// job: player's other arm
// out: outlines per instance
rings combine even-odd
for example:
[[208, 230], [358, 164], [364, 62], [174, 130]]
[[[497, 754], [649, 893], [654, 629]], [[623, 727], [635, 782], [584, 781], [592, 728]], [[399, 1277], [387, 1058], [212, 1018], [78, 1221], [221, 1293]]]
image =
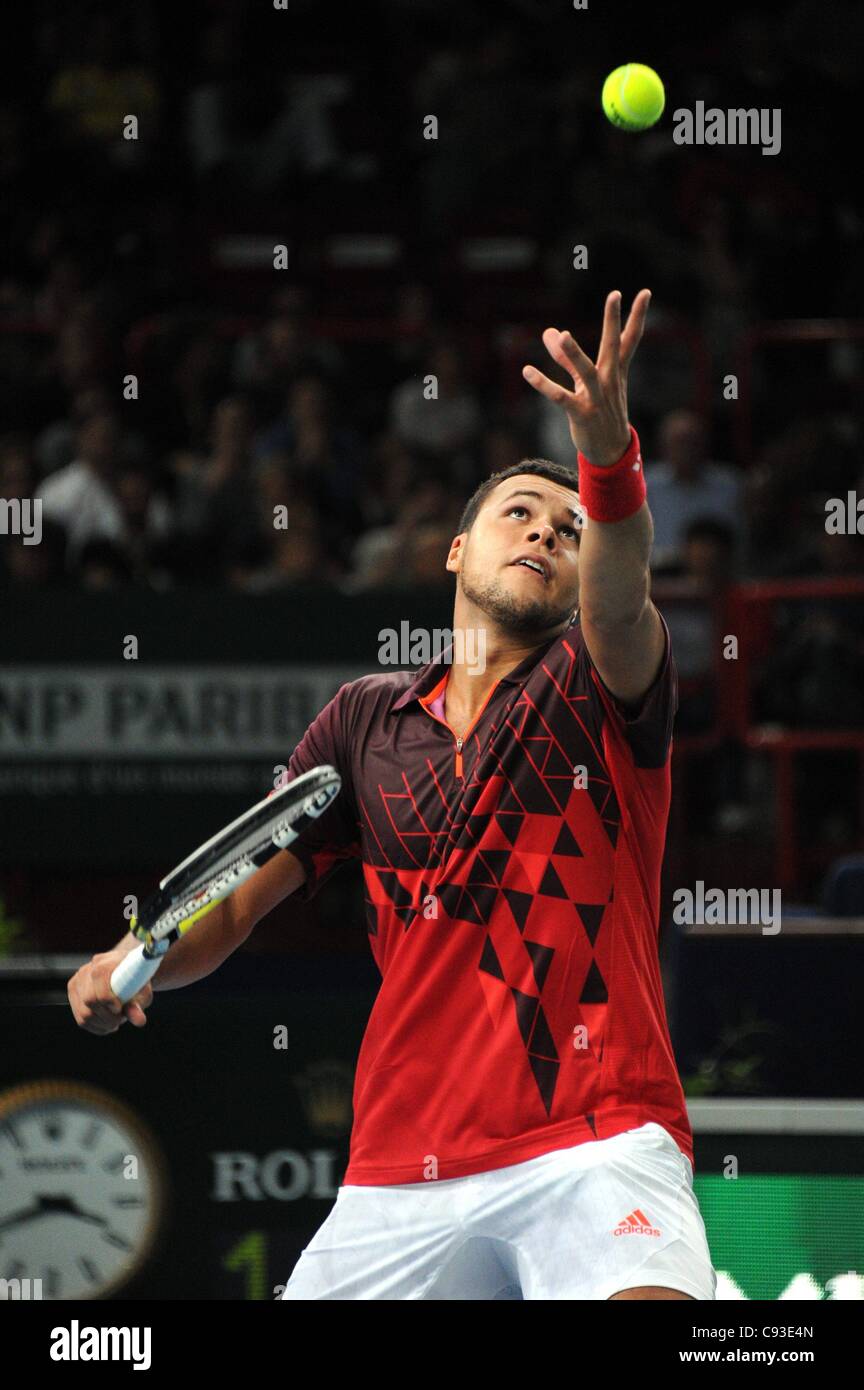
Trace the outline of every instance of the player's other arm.
[[[306, 870], [298, 858], [288, 850], [283, 850], [208, 915], [206, 930], [188, 933], [177, 942], [166, 955], [154, 979], [154, 988], [158, 991], [186, 986], [211, 973], [248, 938], [257, 923], [285, 898], [299, 889], [305, 880]], [[140, 944], [131, 932], [123, 941]]]
[[152, 985], [148, 983], [129, 1003], [121, 1004], [110, 988], [110, 978], [119, 961], [141, 943], [129, 932], [111, 951], [97, 954], [73, 975], [67, 986], [69, 1001], [77, 1023], [88, 1031], [101, 1035], [116, 1031], [127, 1018], [138, 1027], [146, 1023], [145, 1010], [152, 1001], [154, 987], [161, 991], [190, 984], [212, 973], [245, 941], [257, 923], [285, 898], [299, 889], [305, 881], [306, 871], [299, 859], [288, 850], [284, 850], [208, 914], [206, 931], [191, 932], [180, 939], [166, 955]]

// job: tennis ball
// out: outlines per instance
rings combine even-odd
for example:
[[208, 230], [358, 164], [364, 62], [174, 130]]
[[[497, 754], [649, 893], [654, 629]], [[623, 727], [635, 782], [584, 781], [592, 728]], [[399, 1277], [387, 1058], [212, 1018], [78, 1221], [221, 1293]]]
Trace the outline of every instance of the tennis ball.
[[662, 81], [654, 70], [642, 64], [632, 63], [617, 68], [605, 79], [602, 92], [602, 104], [604, 112], [611, 123], [624, 130], [639, 131], [653, 126], [661, 116], [665, 103], [665, 93]]

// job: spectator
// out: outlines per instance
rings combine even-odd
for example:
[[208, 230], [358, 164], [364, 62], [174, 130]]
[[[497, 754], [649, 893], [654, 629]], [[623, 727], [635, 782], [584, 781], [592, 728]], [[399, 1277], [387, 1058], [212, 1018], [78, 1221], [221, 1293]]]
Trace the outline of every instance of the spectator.
[[315, 500], [322, 512], [333, 515], [334, 523], [341, 532], [350, 531], [359, 524], [358, 498], [363, 472], [364, 457], [360, 439], [348, 425], [338, 418], [331, 390], [323, 376], [316, 372], [304, 372], [291, 383], [286, 396], [282, 414], [276, 422], [259, 433], [254, 442], [253, 456], [259, 460], [275, 452], [287, 454], [291, 461], [292, 475]]
[[452, 589], [454, 577], [444, 568], [454, 533], [448, 525], [436, 521], [419, 526], [413, 536], [410, 551], [410, 561], [407, 583], [420, 586], [442, 586]]
[[223, 394], [227, 376], [225, 358], [222, 346], [211, 333], [199, 332], [186, 345], [179, 360], [174, 367], [170, 389], [169, 409], [175, 418], [186, 442], [194, 450], [201, 450], [207, 447], [213, 410]]
[[0, 498], [9, 499], [15, 498], [22, 499], [33, 496], [36, 478], [33, 456], [27, 437], [23, 434], [10, 434], [0, 439]]
[[[537, 448], [539, 456], [576, 466], [576, 452], [570, 433], [566, 415], [560, 408], [535, 393], [530, 405], [534, 418], [537, 437]], [[556, 373], [554, 367], [547, 374], [552, 379], [563, 381], [562, 373]]]
[[[483, 431], [480, 449], [480, 471], [483, 478], [504, 470], [522, 461], [530, 452], [519, 432], [505, 421], [491, 421], [489, 427]], [[564, 458], [572, 457], [574, 452], [571, 440], [569, 454], [565, 454]], [[555, 457], [543, 454], [542, 457]], [[564, 414], [558, 409], [558, 415]]]
[[812, 546], [808, 553], [808, 569], [810, 573], [827, 577], [864, 577], [864, 536], [857, 531], [833, 534], [826, 530], [826, 515], [824, 502], [820, 498], [812, 519]]
[[69, 317], [58, 323], [54, 349], [44, 365], [44, 375], [59, 385], [68, 397], [93, 386], [97, 381], [105, 379], [111, 359], [103, 328], [96, 323], [90, 309], [78, 307]]
[[[37, 494], [42, 497], [44, 519], [58, 522], [65, 527], [68, 543], [68, 559], [74, 565], [83, 546], [92, 539], [107, 539], [122, 545], [131, 542], [129, 518], [118, 490], [118, 475], [121, 471], [122, 437], [117, 415], [102, 410], [91, 417], [79, 427], [77, 457], [68, 465], [41, 482]], [[146, 527], [152, 535], [164, 535], [170, 527], [170, 513], [164, 498], [152, 491], [146, 503]]]
[[686, 528], [683, 552], [683, 565], [684, 577], [709, 597], [717, 595], [735, 579], [735, 534], [732, 527], [712, 517], [694, 519]]
[[[452, 467], [456, 456], [469, 450], [478, 436], [481, 425], [481, 414], [477, 396], [467, 379], [464, 363], [458, 347], [451, 341], [444, 341], [435, 346], [429, 355], [424, 376], [405, 381], [392, 394], [389, 413], [391, 429], [402, 444], [438, 466]], [[424, 378], [429, 375], [435, 378], [437, 395], [431, 398]]]
[[[230, 586], [246, 592], [265, 593], [304, 583], [336, 583], [342, 574], [338, 558], [325, 543], [322, 523], [313, 504], [295, 493], [288, 501], [287, 526], [274, 527], [272, 516], [256, 538], [238, 538], [229, 549], [227, 560], [227, 576]], [[267, 484], [272, 484], [272, 475]]]
[[[58, 471], [74, 460], [78, 430], [93, 414], [111, 412], [112, 404], [109, 390], [103, 383], [86, 386], [74, 394], [68, 418], [62, 418], [45, 427], [37, 436], [34, 447], [34, 455], [41, 475], [45, 476]], [[121, 440], [121, 455], [125, 462], [143, 462], [147, 453], [146, 442], [142, 434], [125, 430]]]
[[242, 337], [234, 349], [231, 371], [234, 386], [251, 397], [261, 418], [275, 415], [283, 404], [286, 390], [290, 382], [300, 375], [311, 372], [335, 379], [343, 369], [342, 354], [333, 344], [315, 334], [305, 310], [304, 298], [300, 289], [289, 289], [274, 297], [273, 313], [262, 328]]
[[24, 544], [23, 538], [15, 536], [3, 537], [1, 552], [4, 562], [1, 572], [4, 585], [28, 588], [64, 586], [67, 582], [65, 561], [66, 547], [66, 534], [64, 526], [43, 518], [40, 544]]
[[[717, 728], [719, 690], [717, 670], [723, 608], [717, 604], [735, 576], [735, 536], [730, 526], [714, 518], [697, 518], [686, 527], [680, 571], [674, 578], [662, 577], [658, 599], [670, 630], [679, 678], [679, 705], [675, 728], [681, 736], [706, 734]], [[687, 762], [687, 804], [693, 827], [719, 834], [735, 833], [751, 825], [752, 813], [745, 804], [745, 755], [738, 742], [724, 738], [716, 746], [692, 753]]]
[[429, 286], [419, 281], [408, 281], [398, 287], [393, 308], [393, 337], [389, 347], [389, 354], [397, 372], [397, 380], [405, 377], [406, 371], [421, 374], [425, 365], [424, 356], [424, 345], [435, 335], [441, 332], [435, 298]]
[[240, 583], [235, 570], [231, 577], [232, 584], [250, 593], [275, 592], [298, 585], [322, 585], [335, 584], [340, 575], [338, 567], [324, 549], [319, 529], [314, 526], [295, 526], [286, 531], [276, 531], [269, 547], [269, 562], [246, 574]]
[[361, 488], [358, 502], [366, 531], [390, 525], [420, 479], [420, 472], [410, 451], [391, 432], [383, 432], [373, 440], [365, 476]]
[[[412, 582], [413, 552], [419, 533], [430, 527], [439, 527], [447, 531], [446, 548], [456, 532], [461, 513], [446, 484], [441, 479], [427, 479], [402, 505], [392, 525], [378, 528], [363, 535], [355, 548], [352, 558], [352, 571], [345, 587], [351, 593], [382, 586], [399, 587]], [[427, 553], [424, 573], [429, 573]], [[442, 567], [447, 549], [441, 556]], [[424, 547], [428, 541], [428, 534], [424, 540]]]
[[92, 591], [103, 591], [115, 589], [130, 583], [132, 579], [132, 568], [122, 547], [107, 539], [95, 539], [88, 542], [82, 547], [78, 560], [78, 578], [82, 588]]
[[666, 608], [660, 599], [671, 634], [681, 684], [678, 726], [682, 732], [694, 732], [709, 727], [715, 713], [716, 693], [713, 677], [717, 658], [718, 627], [717, 601], [734, 578], [734, 534], [729, 526], [712, 518], [696, 518], [686, 529], [680, 569], [674, 577], [664, 575], [661, 581], [663, 595], [673, 600]]
[[206, 456], [182, 451], [174, 457], [174, 470], [177, 478], [178, 522], [182, 529], [208, 545], [218, 544], [220, 536], [240, 529], [255, 530], [255, 518], [251, 498], [251, 448], [253, 428], [252, 415], [245, 397], [236, 395], [223, 398], [212, 410], [209, 432], [209, 451]]
[[779, 640], [762, 662], [757, 676], [754, 702], [758, 720], [805, 728], [860, 728], [864, 722], [864, 640], [858, 628], [827, 602], [797, 605], [797, 612], [781, 609], [778, 613]]
[[146, 582], [156, 582], [156, 563], [160, 550], [174, 533], [174, 521], [172, 509], [157, 487], [155, 479], [150, 469], [139, 463], [124, 464], [120, 462], [114, 482], [114, 492], [120, 509], [122, 521], [122, 552], [131, 574], [135, 579]]
[[736, 471], [728, 466], [706, 461], [706, 429], [703, 421], [694, 411], [674, 410], [662, 421], [660, 433], [661, 461], [647, 467], [648, 498], [654, 524], [653, 568], [658, 571], [681, 562], [687, 524], [697, 518], [714, 518], [728, 523], [737, 541], [742, 535], [740, 478]]

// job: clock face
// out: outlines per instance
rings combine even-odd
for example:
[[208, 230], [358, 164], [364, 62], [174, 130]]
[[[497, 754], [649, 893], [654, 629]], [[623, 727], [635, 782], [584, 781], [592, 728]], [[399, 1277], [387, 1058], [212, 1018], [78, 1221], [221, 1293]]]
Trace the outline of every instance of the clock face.
[[[134, 1113], [107, 1093], [75, 1082], [47, 1081], [20, 1086], [0, 1094], [0, 1282], [0, 1298], [41, 1296], [33, 1281], [40, 1280], [43, 1300], [100, 1298], [126, 1284], [148, 1257], [163, 1212], [163, 1163], [153, 1139]], [[31, 1285], [11, 1285], [12, 1280], [31, 1280]]]

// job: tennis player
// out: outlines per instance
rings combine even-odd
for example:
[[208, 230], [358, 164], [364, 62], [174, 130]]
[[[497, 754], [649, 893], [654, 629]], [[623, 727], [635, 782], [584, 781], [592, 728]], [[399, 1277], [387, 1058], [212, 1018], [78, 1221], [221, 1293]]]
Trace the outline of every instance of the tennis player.
[[[567, 413], [579, 470], [531, 459], [484, 480], [467, 504], [445, 565], [456, 577], [454, 632], [473, 635], [418, 671], [374, 674], [344, 685], [311, 725], [289, 761], [287, 778], [328, 763], [342, 774], [343, 793], [306, 834], [213, 913], [217, 930], [191, 934], [170, 952], [154, 986], [168, 989], [210, 973], [276, 903], [293, 891], [307, 901], [346, 859], [362, 859], [371, 949], [383, 977], [358, 1057], [349, 1163], [333, 1209], [298, 1261], [283, 1294], [284, 1300], [714, 1299], [716, 1280], [693, 1187], [692, 1137], [667, 1028], [658, 957], [660, 874], [670, 797], [670, 752], [678, 685], [667, 626], [649, 596], [650, 518], [638, 436], [627, 420], [627, 374], [644, 327], [651, 294], [642, 290], [622, 331], [620, 293], [608, 295], [597, 363], [566, 333], [547, 328], [542, 342], [573, 384], [569, 390], [526, 365], [525, 381]], [[108, 953], [80, 984], [73, 1005], [91, 1031], [112, 1031], [127, 1017], [140, 1026], [152, 993], [121, 1007], [104, 990], [117, 953]]]
[[306, 873], [301, 896], [310, 897], [346, 855], [362, 856], [371, 947], [384, 977], [358, 1058], [350, 1162], [334, 1208], [303, 1253], [284, 1292], [284, 1299], [713, 1299], [716, 1282], [692, 1182], [692, 1137], [666, 1025], [657, 949], [660, 874], [670, 795], [670, 747], [678, 691], [668, 629], [649, 597], [650, 518], [638, 438], [627, 419], [626, 376], [644, 326], [651, 294], [640, 292], [622, 333], [620, 293], [609, 294], [596, 366], [568, 334], [548, 328], [544, 347], [573, 382], [569, 390], [526, 366], [528, 384], [565, 410], [578, 455], [578, 478], [559, 465], [535, 459], [492, 475], [468, 502], [445, 564], [457, 577], [453, 632], [474, 635], [418, 672], [375, 675], [347, 684], [314, 722], [290, 761], [288, 776], [330, 762], [343, 774], [343, 796], [295, 852]]

